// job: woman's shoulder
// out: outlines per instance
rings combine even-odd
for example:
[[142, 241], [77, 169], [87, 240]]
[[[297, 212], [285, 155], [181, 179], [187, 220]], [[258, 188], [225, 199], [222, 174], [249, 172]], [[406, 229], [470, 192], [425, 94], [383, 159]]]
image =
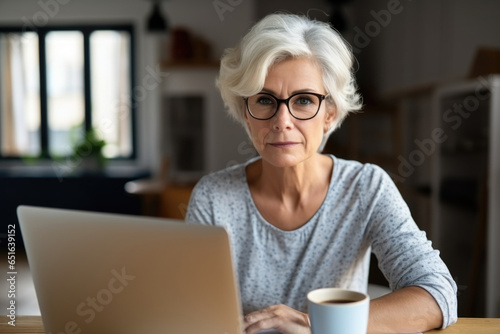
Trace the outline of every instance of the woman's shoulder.
[[379, 166], [371, 163], [364, 163], [354, 160], [350, 160], [341, 158], [331, 155], [331, 156], [334, 161], [334, 168], [338, 168], [340, 172], [347, 174], [356, 174], [360, 173], [371, 174], [383, 174], [387, 173]]
[[371, 163], [362, 163], [358, 161], [339, 158], [332, 155], [334, 162], [334, 177], [338, 182], [355, 183], [361, 183], [365, 184], [385, 182], [390, 181], [391, 178], [387, 172], [379, 166]]

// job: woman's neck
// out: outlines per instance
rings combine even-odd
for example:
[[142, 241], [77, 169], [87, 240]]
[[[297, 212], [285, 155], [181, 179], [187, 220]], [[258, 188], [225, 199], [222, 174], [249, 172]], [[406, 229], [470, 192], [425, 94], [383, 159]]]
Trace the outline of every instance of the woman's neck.
[[249, 167], [247, 174], [248, 180], [250, 185], [260, 192], [265, 192], [266, 196], [271, 196], [284, 202], [289, 201], [299, 203], [302, 198], [307, 198], [311, 193], [316, 191], [320, 188], [324, 189], [325, 185], [329, 185], [332, 169], [333, 162], [330, 157], [321, 154], [317, 154], [306, 161], [292, 167], [277, 167], [267, 163], [261, 159]]

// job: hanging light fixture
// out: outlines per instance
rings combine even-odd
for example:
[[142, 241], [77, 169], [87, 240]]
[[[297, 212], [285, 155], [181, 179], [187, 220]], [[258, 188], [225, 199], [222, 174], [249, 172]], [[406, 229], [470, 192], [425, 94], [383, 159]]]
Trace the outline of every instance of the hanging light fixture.
[[150, 32], [163, 32], [168, 30], [168, 23], [166, 18], [162, 15], [160, 5], [161, 0], [153, 0], [153, 5], [151, 13], [148, 18], [147, 23], [147, 30]]

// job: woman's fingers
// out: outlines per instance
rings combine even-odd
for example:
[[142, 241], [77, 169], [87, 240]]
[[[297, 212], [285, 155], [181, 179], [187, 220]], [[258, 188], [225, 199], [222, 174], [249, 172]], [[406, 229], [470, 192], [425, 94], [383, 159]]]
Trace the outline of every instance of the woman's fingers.
[[245, 322], [245, 334], [252, 334], [260, 332], [258, 331], [269, 329], [274, 329], [284, 334], [310, 334], [310, 329], [308, 315], [293, 309], [285, 305], [274, 305], [261, 310], [253, 312], [245, 316], [244, 320]]

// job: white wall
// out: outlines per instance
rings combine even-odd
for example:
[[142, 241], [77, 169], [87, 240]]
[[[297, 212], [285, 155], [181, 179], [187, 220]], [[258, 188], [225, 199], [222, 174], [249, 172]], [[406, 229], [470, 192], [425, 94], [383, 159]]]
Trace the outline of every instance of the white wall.
[[[346, 34], [347, 40], [361, 51], [355, 54], [359, 61], [358, 75], [361, 82], [369, 85], [374, 92], [381, 93], [432, 81], [466, 76], [476, 47], [482, 45], [500, 47], [500, 21], [497, 17], [500, 12], [500, 1], [492, 0], [421, 0], [417, 1], [403, 0], [354, 0], [345, 7], [350, 26]], [[145, 0], [0, 0], [0, 24], [24, 24], [27, 20], [33, 24], [50, 16], [48, 24], [107, 22], [133, 22], [137, 28], [137, 85], [147, 74], [146, 67], [157, 67], [159, 54], [167, 53], [168, 45], [158, 43], [167, 40], [160, 36], [146, 34], [144, 30], [145, 20], [150, 10], [150, 2]], [[329, 14], [328, 0], [309, 1], [216, 0], [228, 6], [217, 11], [212, 0], [170, 0], [162, 2], [163, 11], [167, 16], [171, 26], [185, 26], [195, 33], [201, 35], [212, 44], [214, 58], [219, 58], [224, 48], [234, 45], [246, 32], [258, 17], [277, 10], [307, 13], [319, 19], [323, 16], [322, 11]], [[157, 166], [159, 149], [158, 116], [160, 89], [150, 92], [138, 110], [139, 162], [141, 166]], [[391, 15], [390, 22], [369, 38], [369, 45], [362, 47], [356, 42], [356, 28], [366, 33], [367, 24], [377, 22], [373, 14], [389, 8], [395, 2], [399, 3], [399, 13]], [[235, 150], [231, 147], [220, 147], [224, 150]], [[228, 133], [238, 131], [231, 128]], [[230, 141], [219, 140], [223, 144]]]
[[[467, 77], [477, 46], [500, 47], [500, 22], [498, 18], [500, 13], [500, 1], [490, 0], [421, 0], [417, 1], [405, 0], [354, 0], [351, 7], [355, 9], [355, 21], [353, 25], [365, 33], [370, 25], [378, 22], [373, 14], [388, 10], [390, 4], [399, 4], [385, 25], [379, 23], [379, 30], [373, 28], [368, 44], [357, 54], [360, 64], [359, 77], [377, 92], [387, 93], [391, 91], [431, 82]], [[354, 46], [361, 44], [362, 39], [358, 38], [356, 44], [355, 35], [361, 33], [352, 33], [350, 41]]]
[[[163, 35], [147, 34], [144, 27], [148, 15], [151, 9], [151, 2], [144, 0], [17, 0], [0, 0], [0, 25], [32, 25], [36, 26], [64, 24], [115, 23], [133, 23], [136, 28], [136, 56], [137, 80], [136, 85], [140, 86], [142, 81], [148, 74], [147, 68], [156, 68], [160, 61], [160, 55], [164, 55], [168, 46], [162, 43], [169, 40]], [[217, 11], [212, 0], [171, 0], [162, 2], [162, 11], [167, 16], [169, 25], [173, 27], [182, 25], [211, 42], [214, 58], [219, 58], [225, 48], [232, 46], [245, 34], [254, 21], [254, 0], [217, 0], [226, 5]], [[160, 148], [158, 122], [158, 113], [160, 106], [160, 94], [162, 90], [161, 84], [157, 89], [148, 92], [146, 97], [137, 110], [138, 130], [138, 166], [155, 169], [159, 164], [159, 156]], [[223, 147], [219, 149], [237, 151], [233, 146]]]

